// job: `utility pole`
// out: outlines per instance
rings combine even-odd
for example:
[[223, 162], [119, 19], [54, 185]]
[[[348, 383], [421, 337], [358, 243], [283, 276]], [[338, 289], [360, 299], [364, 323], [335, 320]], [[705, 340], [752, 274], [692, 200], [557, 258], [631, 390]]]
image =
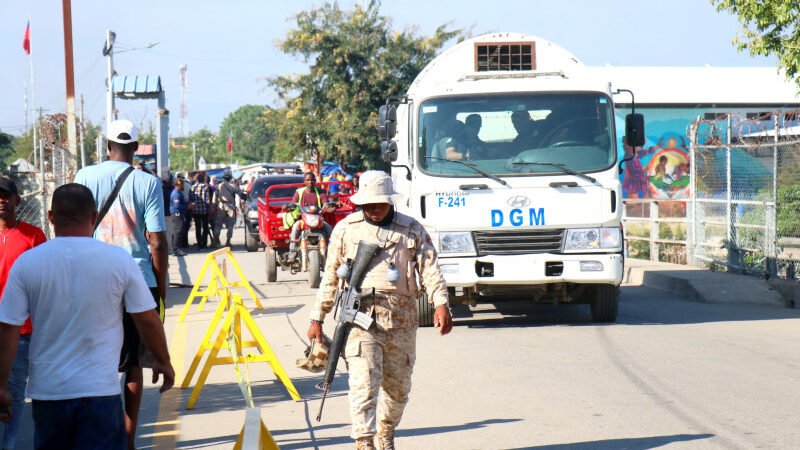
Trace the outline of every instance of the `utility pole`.
[[116, 36], [114, 32], [109, 29], [106, 34], [106, 42], [103, 50], [103, 54], [107, 59], [107, 87], [106, 110], [106, 131], [110, 126], [111, 122], [116, 119], [116, 115], [114, 111], [113, 80], [114, 71], [113, 70], [113, 46]]
[[81, 94], [80, 99], [80, 126], [79, 130], [80, 132], [80, 167], [82, 168], [86, 166], [85, 139], [85, 132], [84, 101], [83, 94]]
[[75, 108], [73, 54], [72, 31], [71, 0], [62, 0], [63, 13], [64, 39], [66, 87], [67, 139], [70, 158], [73, 161], [77, 161], [77, 130]]
[[181, 125], [180, 132], [182, 137], [186, 137], [189, 132], [188, 117], [188, 105], [187, 101], [188, 93], [188, 83], [186, 74], [187, 70], [187, 64], [180, 64], [179, 67], [181, 90], [181, 109], [180, 107]]
[[25, 133], [27, 133], [29, 124], [29, 120], [28, 113], [29, 113], [28, 106], [28, 89], [27, 80], [25, 80], [24, 83], [24, 100], [25, 122]]
[[196, 146], [195, 142], [192, 142], [192, 150], [193, 162], [192, 167], [193, 171], [197, 167], [196, 160]]

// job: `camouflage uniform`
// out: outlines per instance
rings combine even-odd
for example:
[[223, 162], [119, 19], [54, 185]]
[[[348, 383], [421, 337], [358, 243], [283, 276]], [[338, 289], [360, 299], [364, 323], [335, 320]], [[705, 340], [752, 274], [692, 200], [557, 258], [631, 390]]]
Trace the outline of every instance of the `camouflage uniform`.
[[217, 188], [216, 194], [217, 206], [218, 204], [217, 215], [213, 227], [218, 244], [221, 239], [221, 231], [224, 224], [227, 232], [226, 239], [226, 245], [230, 244], [237, 218], [236, 205], [236, 195], [245, 198], [245, 196], [239, 187], [233, 184], [227, 179]]
[[[341, 221], [333, 230], [324, 275], [311, 316], [315, 320], [322, 320], [330, 312], [338, 285], [337, 268], [347, 259], [354, 259], [360, 240], [378, 244], [382, 249], [372, 260], [364, 277], [361, 289], [364, 296], [360, 310], [375, 319], [375, 324], [366, 331], [354, 325], [345, 348], [344, 355], [348, 366], [350, 390], [349, 397], [353, 427], [351, 436], [355, 439], [373, 437], [376, 433], [376, 423], [381, 432], [393, 432], [401, 418], [411, 386], [411, 376], [416, 356], [415, 345], [418, 322], [417, 304], [418, 284], [425, 287], [429, 300], [437, 306], [448, 304], [446, 284], [438, 266], [436, 253], [424, 228], [414, 218], [395, 212], [391, 226], [379, 227], [367, 222], [362, 212], [356, 212]], [[393, 283], [386, 279], [391, 262], [400, 271], [400, 279]]]

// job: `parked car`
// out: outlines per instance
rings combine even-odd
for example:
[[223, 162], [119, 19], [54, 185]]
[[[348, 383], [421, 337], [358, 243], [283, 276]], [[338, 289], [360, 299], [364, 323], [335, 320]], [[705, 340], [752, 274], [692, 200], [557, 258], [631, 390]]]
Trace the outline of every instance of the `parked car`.
[[[245, 231], [245, 242], [247, 251], [252, 252], [257, 251], [260, 244], [258, 224], [258, 199], [264, 200], [267, 189], [273, 185], [299, 184], [303, 184], [303, 175], [265, 175], [254, 180], [244, 207]], [[275, 197], [285, 197], [292, 198], [297, 188], [287, 187], [276, 193]]]

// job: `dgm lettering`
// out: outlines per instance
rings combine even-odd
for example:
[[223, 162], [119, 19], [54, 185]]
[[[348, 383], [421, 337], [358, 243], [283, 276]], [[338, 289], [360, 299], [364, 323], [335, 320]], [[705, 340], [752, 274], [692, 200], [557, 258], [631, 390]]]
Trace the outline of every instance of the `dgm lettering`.
[[545, 225], [545, 217], [544, 208], [528, 208], [527, 218], [522, 209], [516, 208], [510, 211], [506, 217], [503, 210], [495, 209], [491, 210], [491, 227], [499, 227], [505, 224], [507, 219], [509, 224], [516, 227], [524, 225], [532, 226], [537, 225]]

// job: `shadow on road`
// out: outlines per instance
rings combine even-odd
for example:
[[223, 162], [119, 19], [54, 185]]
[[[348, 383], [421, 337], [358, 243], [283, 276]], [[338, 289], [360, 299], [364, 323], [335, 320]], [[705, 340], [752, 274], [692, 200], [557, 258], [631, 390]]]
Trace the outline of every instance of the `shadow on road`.
[[[195, 385], [194, 381], [188, 389], [183, 390], [184, 400], [181, 406], [181, 415], [206, 414], [221, 411], [230, 411], [241, 410], [245, 408], [245, 403], [239, 385], [235, 383], [217, 383], [205, 384], [193, 410], [186, 410], [185, 405]], [[289, 400], [292, 401], [285, 387], [274, 375], [266, 365], [258, 368], [251, 364], [250, 371], [251, 378], [263, 376], [264, 371], [268, 372], [268, 381], [251, 381], [251, 387], [254, 403], [260, 405]], [[299, 393], [304, 399], [316, 402], [322, 393], [315, 387], [322, 379], [322, 373], [318, 376], [291, 379], [293, 384]], [[348, 385], [346, 373], [337, 372], [328, 395], [328, 399], [347, 395]]]
[[659, 290], [638, 286], [622, 286], [620, 297], [619, 314], [615, 324], [592, 323], [589, 306], [582, 304], [535, 304], [530, 301], [500, 299], [493, 302], [483, 302], [471, 308], [461, 304], [453, 308], [454, 323], [455, 327], [482, 328], [510, 328], [523, 327], [527, 328], [558, 325], [577, 326], [652, 325], [665, 325], [719, 322], [800, 319], [800, 310], [795, 310], [766, 305], [748, 304], [718, 304], [704, 303], [679, 299]]
[[238, 437], [238, 433], [233, 435], [223, 436], [218, 436], [210, 438], [190, 440], [181, 441], [176, 444], [176, 449], [194, 449], [215, 446], [226, 444], [233, 444]]
[[[407, 429], [398, 430], [396, 434], [397, 438], [433, 435], [444, 433], [477, 429], [485, 428], [492, 425], [501, 424], [519, 421], [523, 419], [488, 419], [483, 421], [471, 422], [460, 425]], [[327, 438], [314, 439], [311, 443], [305, 440], [296, 439], [288, 440], [276, 440], [282, 449], [303, 449], [312, 448], [316, 449], [323, 447], [335, 445], [352, 444], [353, 440], [349, 436], [349, 428], [350, 424], [341, 424], [337, 425], [326, 426], [330, 428], [335, 426], [346, 427], [346, 435]], [[273, 433], [273, 436], [288, 433], [288, 431], [284, 432]], [[324, 427], [314, 427], [318, 430]], [[299, 432], [304, 430], [293, 430]]]
[[684, 442], [715, 437], [711, 434], [700, 434], [696, 435], [680, 434], [681, 435], [658, 436], [638, 438], [631, 438], [615, 439], [548, 445], [517, 448], [511, 450], [615, 450], [644, 450], [651, 449], [667, 445], [676, 442]]

